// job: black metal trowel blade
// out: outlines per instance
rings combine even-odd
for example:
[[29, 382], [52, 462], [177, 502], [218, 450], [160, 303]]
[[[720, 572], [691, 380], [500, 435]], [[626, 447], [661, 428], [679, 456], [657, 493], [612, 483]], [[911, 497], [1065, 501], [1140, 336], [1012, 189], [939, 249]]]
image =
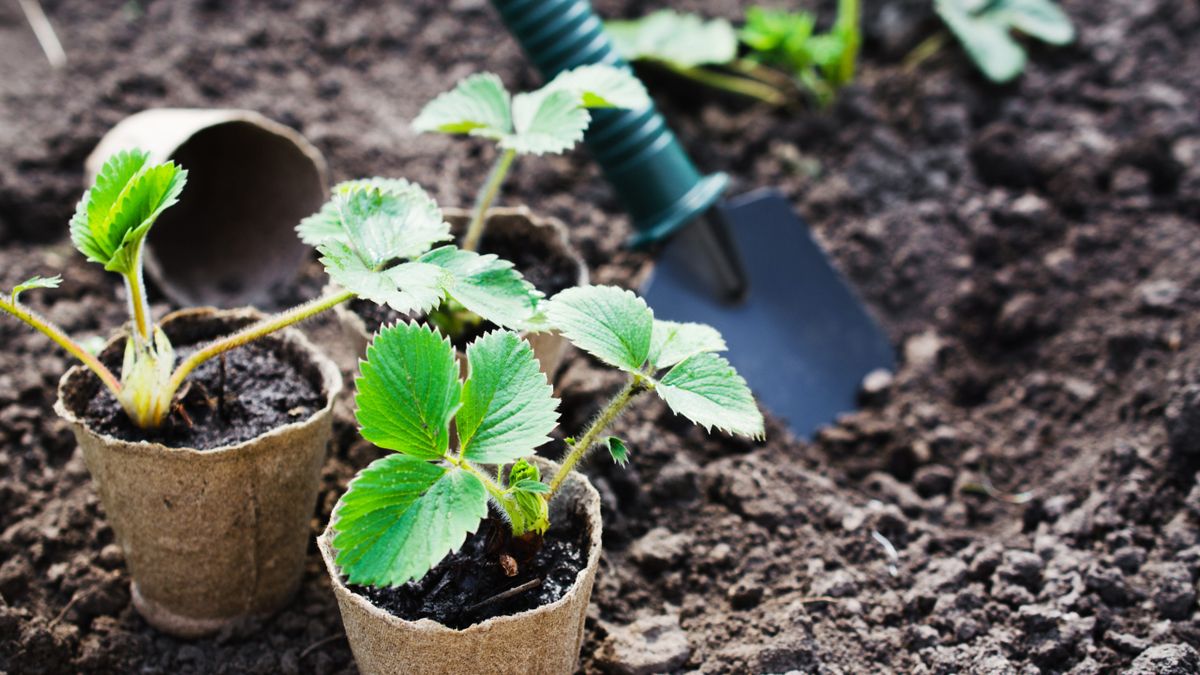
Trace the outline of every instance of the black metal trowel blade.
[[856, 408], [856, 397], [864, 376], [876, 369], [894, 369], [895, 361], [892, 345], [852, 289], [833, 266], [787, 200], [777, 190], [763, 189], [742, 195], [719, 206], [741, 256], [748, 287], [745, 297], [738, 303], [723, 303], [698, 274], [696, 253], [673, 241], [662, 255], [642, 292], [658, 318], [711, 324], [723, 334], [730, 350], [725, 355], [746, 380], [763, 406], [787, 422], [796, 435], [810, 436], [818, 427], [829, 423], [839, 414]]

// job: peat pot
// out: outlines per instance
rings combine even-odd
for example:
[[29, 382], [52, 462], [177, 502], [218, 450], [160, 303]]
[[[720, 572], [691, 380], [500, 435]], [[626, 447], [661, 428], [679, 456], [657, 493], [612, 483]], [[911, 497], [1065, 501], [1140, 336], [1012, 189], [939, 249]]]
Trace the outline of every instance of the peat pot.
[[163, 213], [148, 236], [145, 251], [145, 271], [166, 296], [183, 306], [237, 307], [270, 303], [276, 290], [292, 285], [312, 250], [296, 237], [295, 224], [318, 209], [325, 200], [326, 163], [318, 149], [296, 131], [251, 110], [156, 108], [126, 117], [105, 135], [84, 164], [90, 181], [110, 156], [118, 151], [136, 148], [148, 152], [153, 163], [173, 160], [188, 171], [188, 183], [177, 205]]
[[[569, 286], [579, 286], [588, 284], [588, 271], [583, 259], [569, 243], [565, 226], [559, 220], [534, 217], [526, 207], [494, 208], [489, 210], [487, 227], [481, 248], [482, 253], [498, 253], [502, 258], [511, 255], [506, 250], [494, 251], [488, 249], [489, 241], [521, 242], [522, 247], [529, 250], [545, 252], [546, 257], [561, 259], [574, 270]], [[530, 342], [542, 370], [551, 383], [569, 345], [567, 341], [556, 332], [520, 334]], [[364, 355], [371, 336], [366, 323], [346, 302], [334, 309], [343, 328], [346, 344], [360, 357]], [[470, 220], [471, 212], [461, 209], [447, 208], [442, 211], [456, 234], [463, 232]], [[357, 362], [350, 365], [355, 371], [350, 376], [357, 376]], [[519, 270], [522, 265], [514, 259]]]
[[[286, 603], [300, 585], [322, 464], [332, 432], [332, 405], [342, 385], [338, 369], [296, 330], [287, 329], [264, 338], [318, 387], [325, 405], [306, 418], [273, 429], [245, 442], [202, 450], [143, 441], [129, 442], [94, 431], [83, 417], [88, 403], [102, 384], [83, 366], [72, 367], [61, 379], [55, 410], [73, 430], [131, 575], [133, 605], [157, 629], [183, 638], [209, 634], [241, 616], [269, 615]], [[192, 309], [169, 314], [160, 324], [176, 348], [223, 336], [262, 317], [254, 310]], [[109, 342], [106, 353], [123, 348], [124, 335]]]
[[[456, 674], [486, 671], [496, 673], [560, 675], [575, 672], [583, 641], [585, 619], [601, 552], [601, 523], [599, 495], [583, 475], [573, 471], [550, 506], [552, 523], [581, 518], [586, 520], [588, 549], [586, 566], [579, 573], [573, 586], [556, 602], [516, 614], [495, 617], [457, 631], [431, 619], [404, 620], [380, 608], [347, 587], [335, 560], [331, 531], [328, 527], [318, 542], [337, 599], [349, 643], [360, 671], [366, 675], [415, 674]], [[546, 460], [537, 459], [543, 474], [552, 473], [558, 466]]]

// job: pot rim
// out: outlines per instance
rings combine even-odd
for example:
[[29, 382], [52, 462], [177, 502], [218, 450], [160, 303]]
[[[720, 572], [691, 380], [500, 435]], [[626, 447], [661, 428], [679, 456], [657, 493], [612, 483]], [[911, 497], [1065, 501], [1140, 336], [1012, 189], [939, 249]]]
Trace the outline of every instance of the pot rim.
[[[64, 396], [69, 381], [76, 377], [93, 375], [83, 364], [75, 364], [64, 373], [59, 381], [54, 410], [59, 417], [98, 438], [115, 450], [143, 454], [160, 454], [164, 452], [182, 457], [189, 457], [206, 461], [222, 461], [237, 453], [247, 452], [260, 443], [262, 439], [281, 435], [319, 423], [326, 416], [331, 415], [336, 397], [343, 387], [341, 375], [336, 365], [301, 332], [292, 327], [287, 327], [261, 339], [285, 339], [292, 342], [313, 361], [320, 375], [325, 403], [306, 418], [280, 425], [245, 441], [202, 450], [189, 447], [172, 447], [159, 442], [143, 440], [128, 441], [95, 431], [85, 418], [78, 416], [65, 405]], [[198, 307], [173, 311], [162, 317], [158, 324], [174, 319], [218, 315], [231, 318], [260, 318], [264, 315], [256, 308], [222, 309], [211, 307]], [[128, 337], [128, 328], [124, 327], [106, 343], [106, 348], [118, 340]]]
[[[336, 563], [332, 543], [332, 528], [337, 516], [332, 515], [324, 530], [317, 538], [318, 548], [335, 592], [339, 590], [372, 616], [385, 622], [395, 628], [435, 634], [481, 635], [491, 631], [495, 626], [510, 622], [520, 622], [535, 614], [552, 612], [566, 604], [573, 594], [578, 592], [581, 584], [591, 570], [598, 568], [602, 547], [602, 525], [599, 493], [586, 477], [577, 471], [572, 471], [566, 479], [567, 483], [579, 485], [582, 490], [583, 506], [583, 517], [594, 525], [589, 529], [587, 563], [581, 568], [569, 589], [556, 601], [517, 613], [497, 616], [461, 629], [451, 628], [432, 619], [424, 618], [413, 621], [401, 618], [379, 607], [366, 598], [352, 590], [345, 584], [341, 571]], [[533, 459], [543, 469], [552, 468], [557, 469], [557, 463], [536, 455]], [[333, 510], [334, 515], [342, 502], [340, 497]]]

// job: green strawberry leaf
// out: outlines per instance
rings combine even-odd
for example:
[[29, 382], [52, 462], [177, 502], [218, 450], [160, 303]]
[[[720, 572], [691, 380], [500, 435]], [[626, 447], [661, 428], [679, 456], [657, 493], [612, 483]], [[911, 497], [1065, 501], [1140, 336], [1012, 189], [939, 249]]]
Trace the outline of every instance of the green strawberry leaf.
[[664, 8], [639, 19], [606, 22], [605, 27], [618, 52], [627, 60], [658, 60], [684, 69], [711, 64], [727, 64], [734, 60], [737, 50], [737, 36], [731, 24], [725, 18], [706, 21], [697, 15], [680, 13]]
[[367, 359], [360, 364], [361, 373], [356, 382], [356, 416], [363, 438], [378, 446], [427, 460], [445, 457], [449, 442], [449, 424], [460, 404], [461, 384], [458, 379], [459, 367], [449, 341], [427, 326], [402, 322], [382, 329], [367, 348]]
[[455, 419], [462, 457], [472, 461], [487, 464], [504, 464], [530, 454], [538, 446], [550, 440], [549, 433], [558, 425], [557, 401], [527, 341], [508, 331], [494, 331], [474, 341], [466, 350], [470, 373], [462, 387], [461, 404]]
[[461, 469], [434, 464], [404, 455], [396, 454], [376, 460], [352, 481], [336, 512], [333, 546], [337, 551], [336, 561], [350, 583], [381, 587], [396, 586], [421, 577], [450, 552], [459, 549], [468, 534], [474, 532], [487, 513], [488, 498], [485, 486], [477, 477]]
[[[418, 185], [405, 180], [376, 177], [341, 182], [332, 189], [333, 197], [323, 205], [317, 213], [302, 220], [296, 229], [301, 239], [310, 246], [317, 247], [337, 241], [352, 246], [356, 237], [382, 239], [393, 244], [392, 250], [381, 251], [392, 259], [413, 258], [429, 250], [435, 243], [451, 239], [449, 227], [435, 201]], [[356, 205], [360, 207], [359, 220], [347, 221], [344, 212], [351, 197], [359, 193], [372, 193], [378, 193]], [[381, 233], [361, 234], [356, 230], [383, 225]], [[361, 219], [375, 214], [382, 218], [364, 223]], [[367, 212], [365, 216], [361, 211], [364, 207]]]
[[28, 290], [43, 288], [49, 289], [59, 287], [62, 281], [61, 274], [50, 277], [35, 276], [19, 284], [12, 289], [10, 293], [10, 303], [16, 304], [21, 293]]
[[610, 286], [584, 286], [563, 290], [547, 303], [545, 311], [550, 324], [561, 332], [571, 343], [604, 362], [631, 373], [639, 373], [649, 355], [654, 322], [653, 313], [643, 300], [630, 291]]
[[70, 225], [71, 238], [76, 247], [88, 260], [104, 265], [106, 270], [126, 274], [134, 273], [144, 238], [163, 211], [176, 203], [186, 181], [187, 172], [171, 162], [149, 166], [149, 154], [138, 150], [118, 152], [108, 159], [99, 172], [92, 188], [86, 191], [78, 204]]
[[625, 467], [629, 460], [629, 451], [627, 446], [622, 439], [615, 436], [611, 436], [606, 439], [606, 446], [613, 460], [621, 467]]
[[436, 266], [417, 262], [402, 263], [389, 269], [378, 271], [370, 267], [352, 249], [340, 242], [333, 242], [318, 248], [322, 256], [321, 261], [332, 280], [343, 288], [354, 292], [357, 296], [377, 304], [386, 305], [403, 314], [428, 312], [440, 303], [448, 286], [452, 283], [452, 277], [448, 272]]
[[439, 95], [424, 107], [412, 124], [418, 132], [436, 132], [474, 135], [498, 139], [512, 132], [513, 126], [509, 94], [498, 76], [491, 73], [478, 73], [465, 78], [452, 90]]
[[656, 370], [674, 365], [693, 355], [705, 352], [718, 352], [727, 350], [725, 341], [717, 330], [708, 325], [695, 323], [681, 323], [655, 319], [653, 325], [652, 339], [649, 354], [649, 360]]
[[591, 119], [587, 109], [582, 106], [580, 96], [573, 91], [560, 90], [556, 91], [519, 94], [513, 99], [513, 116], [516, 133], [507, 135], [500, 139], [500, 146], [505, 149], [513, 150], [520, 154], [554, 154], [561, 153], [575, 146], [582, 139]]
[[512, 486], [515, 490], [535, 494], [550, 494], [550, 488], [547, 484], [534, 480], [525, 479], [518, 482]]
[[733, 434], [761, 438], [764, 434], [764, 420], [744, 380], [723, 357], [710, 353], [699, 353], [677, 364], [658, 383], [654, 389], [673, 411], [710, 430], [714, 427]]
[[487, 73], [473, 75], [463, 80], [452, 90], [440, 95], [425, 106], [412, 125], [417, 131], [476, 135], [497, 140], [502, 148], [522, 154], [562, 153], [580, 141], [591, 120], [586, 108], [607, 107], [643, 108], [651, 103], [644, 87], [630, 71], [606, 65], [588, 65], [563, 72], [539, 90], [510, 97], [497, 76]]
[[511, 263], [492, 254], [480, 254], [446, 245], [420, 256], [419, 262], [440, 267], [450, 274], [445, 293], [472, 312], [501, 327], [523, 329], [536, 319], [542, 294], [517, 271]]
[[649, 106], [651, 101], [643, 83], [627, 68], [620, 68], [604, 64], [591, 64], [582, 66], [562, 72], [532, 95], [545, 95], [561, 91], [569, 92], [578, 97], [578, 105], [587, 108], [619, 108], [635, 110]]

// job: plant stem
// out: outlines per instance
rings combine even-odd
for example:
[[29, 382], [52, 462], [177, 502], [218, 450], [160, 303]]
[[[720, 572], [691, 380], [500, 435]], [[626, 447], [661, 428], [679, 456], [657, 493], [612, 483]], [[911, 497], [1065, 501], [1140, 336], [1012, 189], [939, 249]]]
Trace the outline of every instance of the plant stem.
[[37, 313], [17, 303], [7, 300], [0, 296], [0, 308], [26, 323], [45, 335], [93, 371], [116, 397], [122, 389], [118, 380], [110, 370], [93, 355], [87, 351], [65, 334], [65, 332]]
[[130, 299], [130, 315], [133, 319], [133, 335], [137, 337], [139, 345], [146, 345], [150, 340], [150, 302], [146, 295], [146, 289], [142, 274], [142, 246], [146, 243], [144, 239], [138, 242], [138, 252], [133, 257], [133, 264], [129, 274], [125, 274], [125, 291]]
[[948, 35], [945, 31], [938, 31], [923, 40], [906, 55], [902, 62], [902, 70], [906, 73], [912, 73], [923, 63], [941, 51], [947, 41]]
[[462, 249], [470, 251], [477, 251], [484, 229], [487, 211], [499, 193], [503, 181], [516, 155], [516, 150], [509, 149], [503, 151], [497, 158], [485, 182], [477, 196], [471, 221], [462, 243]]
[[770, 85], [779, 91], [795, 87], [795, 81], [791, 76], [763, 64], [747, 58], [738, 58], [728, 64], [729, 68], [749, 77]]
[[215, 341], [195, 352], [182, 362], [173, 373], [169, 384], [172, 394], [182, 385], [184, 379], [196, 368], [206, 361], [220, 354], [258, 339], [264, 336], [314, 316], [354, 297], [354, 293], [350, 291], [342, 291], [303, 304], [281, 313], [258, 322], [230, 335]]
[[501, 501], [506, 492], [499, 484], [484, 472], [478, 469], [467, 460], [450, 455], [446, 456], [447, 461], [461, 469], [476, 476], [484, 485], [487, 490], [497, 501]]
[[625, 386], [599, 413], [579, 441], [570, 445], [568, 452], [561, 461], [559, 470], [549, 484], [550, 492], [546, 499], [552, 499], [568, 475], [598, 440], [600, 435], [618, 418], [629, 404], [640, 394], [650, 389], [645, 376], [633, 373]]
[[654, 60], [656, 64], [678, 75], [717, 89], [756, 99], [775, 106], [782, 106], [788, 102], [788, 97], [777, 88], [758, 79], [723, 73], [699, 67], [683, 67], [664, 61]]

